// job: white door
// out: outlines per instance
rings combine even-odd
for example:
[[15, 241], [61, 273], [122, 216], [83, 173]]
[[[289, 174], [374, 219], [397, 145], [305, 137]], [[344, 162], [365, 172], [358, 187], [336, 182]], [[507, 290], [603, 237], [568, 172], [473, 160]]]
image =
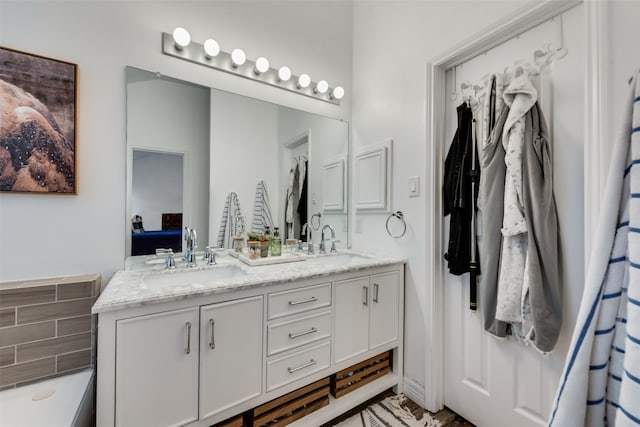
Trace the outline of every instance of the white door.
[[204, 418], [259, 395], [262, 387], [262, 376], [263, 296], [238, 300], [201, 307], [200, 327], [200, 417]]
[[[469, 311], [469, 275], [457, 276], [450, 275], [444, 264], [445, 326], [445, 404], [480, 427], [545, 426], [562, 369], [576, 315], [584, 279], [583, 196], [583, 82], [585, 65], [583, 40], [584, 19], [582, 6], [578, 6], [558, 17], [539, 26], [456, 67], [455, 74], [450, 70], [447, 74], [447, 93], [446, 155], [456, 127], [456, 108], [462, 101], [462, 97], [451, 100], [454, 79], [459, 93], [461, 83], [466, 82], [473, 84], [481, 82], [482, 77], [491, 72], [500, 72], [520, 59], [533, 61], [533, 52], [548, 43], [557, 48], [562, 41], [568, 50], [567, 56], [553, 62], [540, 87], [540, 102], [552, 136], [554, 192], [559, 216], [562, 251], [564, 298], [563, 326], [560, 338], [553, 352], [549, 355], [540, 354], [536, 349], [508, 340], [495, 338], [485, 333], [482, 324], [483, 301], [479, 298], [478, 312]], [[445, 217], [443, 248], [447, 246], [449, 217]]]
[[145, 427], [181, 426], [198, 419], [198, 308], [186, 309], [117, 321], [116, 394], [116, 425], [124, 427], [135, 426]]
[[372, 349], [394, 341], [398, 339], [399, 322], [398, 310], [399, 312], [399, 281], [397, 272], [384, 273], [386, 274], [375, 275], [370, 277], [370, 296], [369, 300], [370, 308], [370, 318], [369, 347]]
[[335, 312], [334, 323], [334, 362], [338, 363], [368, 351], [369, 345], [369, 276], [335, 282], [335, 298], [334, 308]]

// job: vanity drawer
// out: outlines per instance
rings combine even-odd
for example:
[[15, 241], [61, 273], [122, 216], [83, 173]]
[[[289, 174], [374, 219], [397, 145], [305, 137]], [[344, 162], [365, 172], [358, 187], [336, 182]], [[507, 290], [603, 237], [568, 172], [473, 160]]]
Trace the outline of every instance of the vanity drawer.
[[268, 319], [272, 319], [288, 315], [330, 306], [331, 304], [331, 283], [324, 284], [300, 288], [293, 290], [268, 294]]
[[330, 342], [326, 341], [318, 346], [281, 358], [267, 362], [267, 392], [287, 384], [322, 370], [327, 369], [330, 365]]
[[298, 319], [275, 324], [268, 326], [268, 355], [272, 355], [298, 346], [329, 337], [331, 332], [331, 312], [327, 311], [319, 314]]

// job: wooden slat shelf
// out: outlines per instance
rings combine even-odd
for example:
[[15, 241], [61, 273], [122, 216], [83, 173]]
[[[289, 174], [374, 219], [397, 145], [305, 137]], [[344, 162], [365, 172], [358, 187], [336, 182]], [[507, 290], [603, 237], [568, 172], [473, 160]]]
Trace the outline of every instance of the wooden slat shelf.
[[272, 401], [266, 403], [254, 409], [252, 419], [252, 427], [261, 427], [265, 426], [274, 427], [281, 427], [290, 424], [299, 419], [329, 404], [330, 381], [327, 377]]
[[377, 379], [389, 374], [391, 363], [391, 351], [387, 351], [364, 361], [342, 370], [331, 376], [331, 393], [334, 397], [339, 398]]

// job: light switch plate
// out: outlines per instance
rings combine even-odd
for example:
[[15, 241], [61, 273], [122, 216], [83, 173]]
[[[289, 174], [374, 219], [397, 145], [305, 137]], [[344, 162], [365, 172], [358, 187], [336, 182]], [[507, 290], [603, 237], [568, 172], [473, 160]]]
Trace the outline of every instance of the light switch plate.
[[420, 195], [420, 184], [418, 175], [413, 177], [409, 177], [408, 182], [408, 191], [409, 197], [416, 197]]

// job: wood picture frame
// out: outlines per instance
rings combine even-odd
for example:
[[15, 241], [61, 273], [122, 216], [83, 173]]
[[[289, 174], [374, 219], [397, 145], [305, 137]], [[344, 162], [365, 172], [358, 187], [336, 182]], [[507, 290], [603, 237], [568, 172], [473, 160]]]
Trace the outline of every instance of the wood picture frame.
[[77, 151], [76, 128], [77, 104], [77, 64], [23, 52], [0, 46], [0, 136], [0, 192], [77, 194], [76, 155]]

